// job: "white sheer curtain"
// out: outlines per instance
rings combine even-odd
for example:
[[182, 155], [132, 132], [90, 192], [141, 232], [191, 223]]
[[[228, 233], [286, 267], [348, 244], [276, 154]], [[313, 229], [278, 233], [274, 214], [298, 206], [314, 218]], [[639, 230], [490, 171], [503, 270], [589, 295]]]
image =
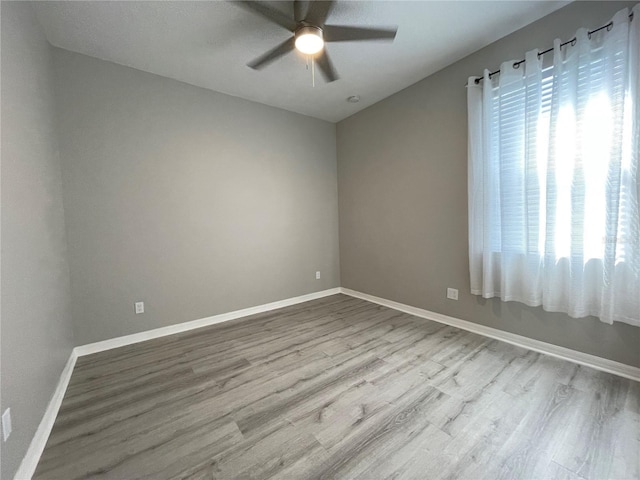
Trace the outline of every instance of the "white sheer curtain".
[[525, 62], [516, 66], [512, 60], [501, 65], [500, 74], [490, 77], [488, 70], [477, 85], [473, 76], [468, 84], [469, 147], [469, 250], [472, 294], [543, 306], [544, 310], [565, 312], [574, 317], [593, 315], [608, 323], [618, 321], [640, 326], [640, 215], [639, 211], [640, 181], [638, 162], [640, 143], [640, 108], [637, 103], [640, 90], [640, 4], [634, 7], [631, 22], [628, 9], [617, 12], [609, 28], [589, 35], [587, 29], [578, 29], [575, 42], [561, 48], [559, 39], [554, 42], [554, 52], [539, 58], [537, 50], [526, 53]]

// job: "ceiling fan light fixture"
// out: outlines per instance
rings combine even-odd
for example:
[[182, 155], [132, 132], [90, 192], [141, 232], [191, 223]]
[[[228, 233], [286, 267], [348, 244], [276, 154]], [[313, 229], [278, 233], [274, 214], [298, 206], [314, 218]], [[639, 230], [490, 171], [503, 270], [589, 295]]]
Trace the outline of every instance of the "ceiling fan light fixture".
[[322, 31], [320, 28], [313, 26], [304, 26], [295, 31], [295, 47], [301, 52], [308, 55], [313, 55], [321, 51], [324, 47], [324, 43]]

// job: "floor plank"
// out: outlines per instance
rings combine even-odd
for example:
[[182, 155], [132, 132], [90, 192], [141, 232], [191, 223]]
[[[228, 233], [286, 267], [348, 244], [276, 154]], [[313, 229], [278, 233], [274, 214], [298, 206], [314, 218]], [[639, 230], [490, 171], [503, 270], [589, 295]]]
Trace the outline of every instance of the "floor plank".
[[79, 358], [53, 429], [35, 474], [34, 479], [265, 479], [495, 479], [638, 480], [640, 476], [640, 384], [634, 382], [343, 295], [336, 295], [246, 318]]

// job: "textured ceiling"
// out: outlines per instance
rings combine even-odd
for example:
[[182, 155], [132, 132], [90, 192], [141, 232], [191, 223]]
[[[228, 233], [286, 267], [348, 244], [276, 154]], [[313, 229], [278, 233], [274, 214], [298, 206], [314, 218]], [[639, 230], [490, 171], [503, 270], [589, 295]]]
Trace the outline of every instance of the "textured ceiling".
[[[178, 80], [202, 87], [334, 122], [338, 121], [408, 86], [463, 57], [565, 5], [567, 1], [443, 1], [340, 1], [336, 5], [326, 23], [365, 26], [398, 26], [398, 33], [394, 42], [352, 42], [328, 45], [327, 49], [340, 76], [339, 80], [328, 84], [317, 74], [314, 88], [304, 59], [293, 52], [259, 71], [250, 70], [245, 64], [287, 38], [287, 31], [230, 2], [208, 1], [167, 1], [153, 2], [131, 1], [49, 1], [36, 3], [37, 16], [49, 41], [55, 46]], [[272, 6], [292, 15], [291, 2], [268, 2]], [[361, 101], [355, 104], [345, 101], [350, 95], [360, 95]]]

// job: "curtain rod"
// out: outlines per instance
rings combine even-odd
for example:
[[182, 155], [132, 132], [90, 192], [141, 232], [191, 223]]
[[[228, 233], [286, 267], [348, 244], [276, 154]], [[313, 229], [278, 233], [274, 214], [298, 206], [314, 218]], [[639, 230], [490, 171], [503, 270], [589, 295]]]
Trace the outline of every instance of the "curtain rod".
[[[590, 38], [592, 34], [593, 34], [604, 29], [610, 31], [613, 25], [613, 21], [610, 21], [609, 23], [593, 30], [588, 32], [588, 37]], [[573, 37], [572, 39], [560, 44], [560, 48], [569, 44], [572, 46], [576, 44], [577, 38]], [[538, 58], [554, 50], [554, 46], [543, 51], [538, 53]], [[519, 60], [521, 61], [514, 62], [513, 67], [518, 68], [520, 64], [525, 63], [525, 59]], [[476, 85], [480, 83], [480, 81], [484, 79], [483, 75], [482, 77], [477, 78], [473, 81]], [[500, 73], [500, 69], [497, 70], [489, 74], [489, 78]], [[630, 21], [632, 21], [634, 16], [634, 12], [630, 12], [629, 17]]]

